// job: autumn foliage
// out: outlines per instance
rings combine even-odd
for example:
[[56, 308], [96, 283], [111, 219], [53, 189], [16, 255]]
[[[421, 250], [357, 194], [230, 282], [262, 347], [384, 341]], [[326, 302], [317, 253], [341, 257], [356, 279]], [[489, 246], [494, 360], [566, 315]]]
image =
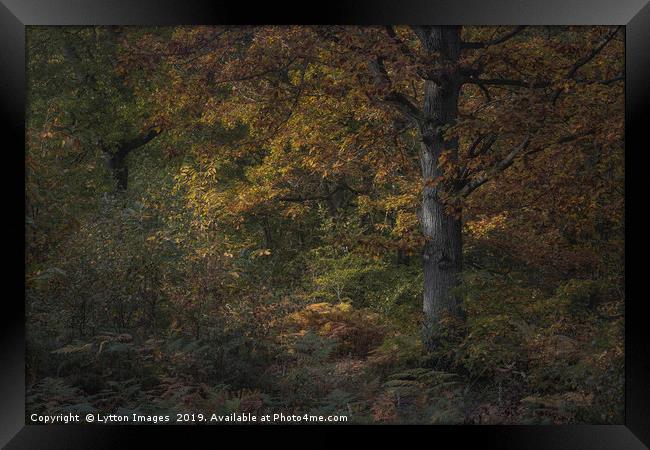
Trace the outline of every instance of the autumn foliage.
[[[171, 412], [179, 411], [344, 414], [354, 423], [622, 423], [623, 396], [624, 214], [624, 155], [623, 38], [615, 27], [458, 27], [458, 55], [425, 42], [437, 28], [308, 26], [220, 27], [30, 27], [28, 31], [28, 110], [26, 164], [27, 411], [31, 412], [96, 411]], [[447, 216], [462, 228], [462, 259], [452, 292], [459, 310], [443, 311], [434, 323], [423, 313], [423, 249], [431, 239], [423, 229], [422, 208], [431, 192]], [[449, 84], [458, 82], [454, 120], [439, 120], [426, 108], [433, 91]], [[435, 154], [435, 177], [422, 175], [427, 150]], [[422, 342], [422, 325], [431, 332]]]

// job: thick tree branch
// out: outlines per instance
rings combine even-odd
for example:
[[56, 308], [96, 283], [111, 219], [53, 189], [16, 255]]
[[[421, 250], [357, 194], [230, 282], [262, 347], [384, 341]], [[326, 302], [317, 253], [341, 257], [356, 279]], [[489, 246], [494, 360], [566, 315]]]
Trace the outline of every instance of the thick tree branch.
[[162, 132], [157, 128], [153, 128], [148, 130], [148, 131], [133, 139], [124, 143], [124, 147], [128, 148], [131, 150], [138, 148], [146, 144], [152, 140]]
[[346, 190], [356, 195], [363, 194], [357, 190], [350, 187], [347, 183], [343, 182], [334, 189], [326, 194], [314, 195], [305, 195], [287, 196], [277, 197], [277, 200], [284, 202], [305, 202], [310, 201], [329, 200], [332, 196], [341, 191], [345, 191]]
[[489, 91], [485, 85], [478, 83], [480, 84], [477, 84], [480, 90], [481, 90], [485, 97], [485, 101], [488, 102], [492, 101], [491, 100], [491, 96], [489, 92]]
[[162, 133], [157, 128], [152, 128], [147, 131], [136, 137], [130, 140], [124, 141], [119, 143], [117, 151], [114, 155], [114, 157], [123, 159], [132, 151], [146, 144], [152, 140], [156, 137]]
[[[486, 86], [509, 86], [527, 88], [546, 88], [552, 86], [551, 81], [542, 80], [530, 82], [518, 79], [502, 79], [498, 78], [494, 79], [486, 79], [470, 76], [463, 79], [463, 84], [475, 84], [484, 91], [484, 94], [489, 95]], [[575, 80], [578, 82], [582, 83], [610, 85], [616, 82], [625, 80], [625, 76], [619, 76], [611, 79], [603, 80]]]
[[410, 100], [408, 96], [399, 92], [394, 91], [384, 97], [384, 100], [392, 105], [398, 109], [413, 122], [416, 123], [420, 121], [422, 114], [419, 108]]
[[[614, 31], [603, 38], [598, 45], [591, 50], [588, 54], [578, 60], [569, 70], [565, 76], [566, 79], [572, 79], [575, 75], [579, 69], [591, 61], [594, 57], [600, 53], [603, 49], [614, 37], [618, 32], [621, 27], [617, 27]], [[561, 94], [563, 89], [558, 88], [551, 97], [552, 103], [555, 103]]]
[[[548, 146], [534, 148], [524, 152], [529, 147], [531, 137], [529, 134], [524, 141], [508, 153], [504, 158], [491, 168], [485, 171], [479, 176], [466, 183], [460, 190], [458, 194], [460, 198], [466, 197], [479, 187], [507, 168], [512, 165], [516, 157], [520, 154], [527, 156], [545, 150]], [[595, 129], [591, 129], [575, 133], [561, 137], [552, 145], [564, 144], [575, 141], [583, 137], [588, 136], [594, 133]], [[465, 177], [468, 175], [465, 173]]]
[[414, 60], [418, 58], [414, 55], [410, 48], [400, 39], [395, 30], [393, 26], [387, 25], [385, 28], [388, 35], [391, 39], [397, 46], [402, 54]]
[[573, 79], [577, 82], [575, 83], [586, 84], [595, 84], [610, 85], [620, 81], [624, 81], [625, 80], [625, 76], [624, 75], [620, 75], [609, 79], [599, 80], [591, 80], [579, 78], [575, 78]]
[[326, 200], [330, 198], [331, 194], [330, 195], [326, 195], [304, 196], [290, 196], [278, 197], [277, 200], [284, 202], [297, 202], [299, 203], [309, 201], [313, 201]]
[[[559, 139], [551, 145], [563, 144], [575, 141], [579, 139], [593, 134], [597, 130], [593, 129], [589, 129], [587, 130], [567, 135]], [[536, 147], [529, 150], [524, 154], [527, 156], [545, 150], [548, 146], [543, 147]]]
[[[97, 90], [94, 84], [95, 80], [94, 76], [85, 72], [82, 66], [82, 61], [77, 52], [67, 41], [63, 46], [63, 51], [66, 59], [70, 63], [75, 74], [76, 81], [90, 86], [93, 90]], [[138, 136], [130, 140], [123, 141], [119, 143], [117, 152], [112, 157], [124, 159], [131, 151], [144, 145], [159, 135], [162, 132], [154, 128], [150, 129]], [[112, 33], [117, 35], [117, 32], [111, 31]]]
[[615, 77], [611, 79], [598, 81], [596, 82], [601, 84], [608, 85], [613, 84], [619, 81], [625, 81], [625, 76], [623, 75], [621, 76]]
[[512, 79], [485, 79], [472, 77], [468, 77], [463, 80], [464, 83], [469, 84], [475, 84], [480, 87], [489, 86], [508, 86], [532, 88], [541, 88], [548, 87], [552, 84], [548, 81], [539, 81], [529, 82], [524, 80]]
[[370, 63], [370, 67], [375, 78], [375, 83], [380, 91], [388, 92], [383, 96], [382, 100], [392, 105], [405, 115], [411, 122], [418, 123], [422, 117], [422, 113], [414, 101], [407, 95], [393, 89], [391, 81], [381, 57], [377, 57]]
[[592, 60], [614, 37], [617, 34], [621, 27], [619, 26], [611, 33], [604, 38], [591, 52], [580, 59], [574, 64], [567, 74], [565, 78], [572, 78], [579, 69], [586, 64]]
[[497, 45], [502, 43], [512, 38], [518, 34], [526, 28], [526, 26], [518, 26], [509, 32], [496, 39], [490, 41], [482, 42], [461, 42], [461, 48], [468, 49], [482, 49], [493, 45]]
[[[497, 135], [493, 133], [489, 133], [481, 135], [473, 142], [468, 151], [468, 157], [473, 158], [479, 155], [486, 153], [490, 149], [497, 139]], [[483, 142], [480, 148], [478, 146]]]
[[[466, 76], [463, 79], [463, 83], [471, 84], [475, 84], [481, 88], [484, 93], [490, 93], [485, 86], [508, 86], [528, 88], [546, 88], [552, 86], [552, 82], [548, 80], [528, 81], [520, 79], [504, 79], [498, 78], [488, 79], [479, 78], [478, 73], [465, 73]], [[601, 40], [602, 41], [586, 55], [575, 62], [567, 72], [564, 78], [568, 80], [574, 78], [578, 70], [596, 57], [602, 50], [615, 36], [621, 27], [618, 28]], [[617, 77], [610, 80], [602, 80], [592, 81], [595, 83], [601, 83], [607, 85], [623, 79], [625, 77]], [[563, 89], [557, 88], [551, 96], [551, 100], [554, 104], [561, 94]], [[500, 41], [499, 38], [493, 42]], [[513, 31], [512, 35], [517, 34]]]
[[523, 142], [514, 148], [500, 161], [491, 168], [485, 171], [479, 176], [467, 183], [459, 192], [460, 198], [465, 197], [482, 185], [507, 168], [513, 163], [516, 156], [528, 147], [531, 138], [530, 135], [525, 138]]

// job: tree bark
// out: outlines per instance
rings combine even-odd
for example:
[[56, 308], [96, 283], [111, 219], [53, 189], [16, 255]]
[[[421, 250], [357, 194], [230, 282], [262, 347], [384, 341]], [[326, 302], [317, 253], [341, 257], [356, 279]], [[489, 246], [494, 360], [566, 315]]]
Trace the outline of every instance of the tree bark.
[[108, 161], [109, 170], [110, 169], [117, 184], [117, 191], [126, 191], [128, 186], [128, 166], [126, 160], [126, 154], [117, 153], [109, 156]]
[[443, 174], [440, 165], [442, 152], [452, 163], [458, 160], [458, 138], [444, 138], [444, 127], [455, 123], [458, 112], [458, 98], [462, 80], [458, 65], [458, 60], [461, 48], [460, 27], [451, 26], [415, 27], [424, 51], [433, 57], [439, 55], [442, 70], [437, 72], [435, 79], [426, 79], [424, 89], [423, 114], [419, 122], [420, 142], [420, 159], [423, 181], [422, 204], [419, 216], [422, 231], [426, 240], [422, 254], [424, 277], [423, 300], [423, 342], [427, 348], [432, 349], [437, 325], [446, 314], [459, 315], [459, 300], [453, 292], [462, 266], [462, 245], [460, 209], [451, 210], [441, 200], [442, 186], [437, 182]]
[[116, 181], [118, 191], [125, 191], [128, 186], [128, 169], [127, 158], [130, 153], [134, 150], [145, 145], [156, 137], [161, 133], [158, 129], [151, 129], [133, 139], [121, 142], [117, 151], [113, 153], [104, 149], [109, 169], [113, 175]]

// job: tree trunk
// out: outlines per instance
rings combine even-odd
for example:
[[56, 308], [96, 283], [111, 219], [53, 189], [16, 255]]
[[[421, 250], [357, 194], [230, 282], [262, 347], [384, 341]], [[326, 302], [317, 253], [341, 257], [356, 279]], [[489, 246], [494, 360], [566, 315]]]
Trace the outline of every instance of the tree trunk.
[[440, 155], [445, 152], [447, 160], [455, 163], [458, 158], [458, 138], [445, 139], [444, 127], [455, 123], [458, 111], [458, 98], [461, 82], [458, 66], [458, 59], [460, 52], [460, 27], [450, 26], [418, 27], [416, 31], [426, 53], [431, 54], [435, 52], [440, 55], [442, 69], [437, 76], [425, 81], [423, 113], [419, 128], [421, 140], [420, 149], [420, 161], [424, 184], [422, 196], [422, 205], [419, 216], [422, 231], [426, 240], [422, 254], [424, 277], [423, 302], [424, 321], [423, 326], [423, 340], [426, 347], [432, 349], [436, 327], [442, 317], [448, 314], [459, 315], [459, 302], [452, 290], [456, 286], [462, 262], [462, 250], [460, 210], [449, 211], [441, 201], [442, 185], [437, 182], [443, 174], [440, 164]]
[[118, 191], [123, 191], [127, 190], [128, 184], [128, 168], [126, 160], [126, 155], [124, 155], [120, 152], [116, 153], [118, 154], [112, 155], [108, 158], [108, 165], [117, 184]]
[[114, 153], [104, 147], [103, 151], [109, 168], [117, 183], [117, 191], [126, 191], [128, 184], [128, 170], [127, 157], [132, 151], [145, 145], [161, 133], [158, 129], [152, 128], [139, 136], [130, 140], [122, 141], [118, 146], [118, 150]]
[[423, 327], [423, 340], [427, 348], [431, 349], [436, 330], [436, 325], [445, 314], [459, 315], [459, 301], [453, 293], [452, 289], [456, 286], [462, 262], [461, 220], [446, 213], [444, 205], [437, 200], [435, 190], [425, 189], [421, 217], [422, 229], [426, 238], [422, 256], [424, 276], [423, 301], [424, 322]]
[[399, 247], [396, 252], [396, 260], [397, 264], [404, 265], [409, 265], [410, 263], [410, 256], [408, 255], [403, 247]]

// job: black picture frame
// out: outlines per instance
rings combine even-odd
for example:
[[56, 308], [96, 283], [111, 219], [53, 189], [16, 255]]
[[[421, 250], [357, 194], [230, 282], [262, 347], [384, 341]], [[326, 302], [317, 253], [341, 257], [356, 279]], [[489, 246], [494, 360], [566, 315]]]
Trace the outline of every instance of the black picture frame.
[[[435, 447], [447, 447], [445, 440], [460, 448], [468, 444], [488, 448], [517, 449], [641, 449], [650, 445], [650, 366], [646, 316], [642, 314], [645, 297], [634, 295], [646, 268], [641, 257], [644, 248], [632, 233], [642, 236], [646, 220], [642, 220], [644, 193], [642, 153], [647, 145], [643, 132], [650, 116], [650, 5], [647, 0], [547, 0], [449, 1], [429, 0], [359, 0], [355, 2], [322, 2], [315, 5], [269, 2], [258, 5], [243, 2], [148, 0], [0, 0], [0, 85], [3, 134], [1, 140], [3, 144], [1, 177], [6, 231], [2, 234], [6, 249], [2, 288], [4, 296], [0, 373], [0, 443], [8, 449], [126, 448], [159, 442], [189, 448], [196, 439], [207, 439], [214, 445], [227, 445], [221, 438], [227, 431], [239, 446], [253, 438], [265, 440], [281, 435], [284, 445], [341, 444], [341, 433], [360, 432], [364, 440], [378, 440], [395, 445], [404, 445], [403, 433], [414, 435]], [[137, 25], [224, 24], [444, 24], [491, 25], [624, 25], [626, 45], [626, 242], [625, 425], [507, 426], [280, 426], [193, 427], [189, 433], [186, 426], [151, 427], [91, 425], [25, 425], [24, 382], [25, 335], [24, 312], [24, 269], [18, 261], [24, 258], [24, 201], [25, 84], [25, 25]], [[299, 433], [304, 439], [293, 439], [294, 433]]]

